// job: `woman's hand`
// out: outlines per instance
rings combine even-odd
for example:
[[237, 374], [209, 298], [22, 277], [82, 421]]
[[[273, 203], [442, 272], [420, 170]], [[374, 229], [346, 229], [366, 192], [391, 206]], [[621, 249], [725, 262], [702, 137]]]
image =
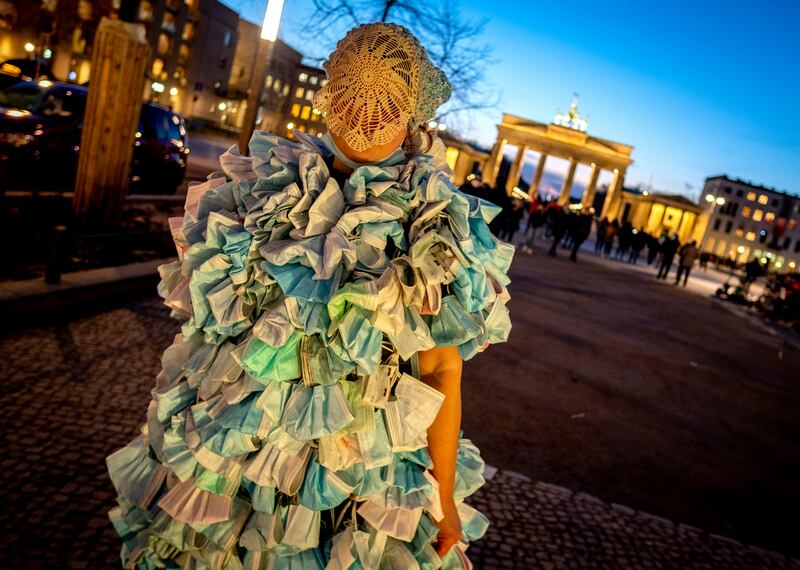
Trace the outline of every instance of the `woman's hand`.
[[442, 498], [442, 509], [444, 513], [444, 517], [437, 523], [439, 527], [438, 540], [436, 544], [436, 549], [437, 553], [440, 557], [444, 557], [450, 549], [454, 545], [462, 539], [462, 530], [461, 521], [455, 503], [452, 498], [448, 499]]

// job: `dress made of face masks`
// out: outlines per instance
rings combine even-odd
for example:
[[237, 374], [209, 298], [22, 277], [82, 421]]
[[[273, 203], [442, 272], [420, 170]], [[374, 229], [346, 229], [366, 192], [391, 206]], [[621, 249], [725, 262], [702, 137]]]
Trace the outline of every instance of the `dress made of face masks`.
[[330, 140], [311, 139], [298, 132], [299, 144], [258, 131], [250, 142], [251, 157], [242, 157], [233, 148], [221, 157], [222, 171], [189, 188], [184, 217], [170, 220], [179, 260], [161, 266], [159, 292], [182, 327], [163, 357], [141, 435], [106, 459], [119, 504], [109, 515], [123, 542], [121, 560], [125, 568], [258, 569], [403, 569], [470, 568], [465, 545], [483, 535], [489, 522], [463, 501], [483, 484], [483, 462], [476, 447], [463, 438], [458, 451], [455, 496], [463, 527], [463, 541], [441, 560], [433, 548], [442, 507], [425, 436], [445, 397], [415, 377], [415, 354], [436, 346], [455, 345], [465, 361], [491, 344], [505, 341], [509, 332], [507, 274], [514, 248], [492, 237], [487, 225], [499, 208], [456, 190], [445, 173], [441, 141], [436, 140], [431, 153], [408, 158], [400, 151], [375, 164], [351, 164], [351, 175], [331, 172], [332, 156], [340, 154]]

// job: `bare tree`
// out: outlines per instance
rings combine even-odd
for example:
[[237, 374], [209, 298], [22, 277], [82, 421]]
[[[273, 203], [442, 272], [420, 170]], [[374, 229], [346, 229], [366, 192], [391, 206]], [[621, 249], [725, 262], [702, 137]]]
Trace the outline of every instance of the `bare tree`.
[[[299, 46], [310, 61], [321, 63], [347, 30], [360, 24], [378, 21], [404, 25], [415, 34], [426, 48], [433, 63], [444, 70], [453, 88], [451, 100], [439, 112], [438, 120], [447, 122], [449, 128], [464, 132], [472, 125], [471, 118], [477, 112], [496, 108], [500, 102], [499, 93], [486, 81], [486, 68], [493, 63], [491, 47], [481, 39], [487, 20], [466, 18], [463, 14], [457, 0], [312, 0], [314, 11], [312, 17], [305, 21], [298, 32], [305, 45]], [[257, 3], [259, 0], [238, 0], [240, 5]]]

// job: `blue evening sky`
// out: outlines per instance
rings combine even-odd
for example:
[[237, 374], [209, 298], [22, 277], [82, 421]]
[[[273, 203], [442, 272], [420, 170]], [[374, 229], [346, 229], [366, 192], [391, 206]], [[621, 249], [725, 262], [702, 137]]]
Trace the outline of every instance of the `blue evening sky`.
[[[575, 91], [580, 94], [580, 112], [589, 116], [589, 134], [633, 145], [633, 165], [628, 172], [626, 184], [651, 184], [655, 190], [686, 193], [696, 198], [706, 177], [722, 173], [800, 194], [800, 37], [800, 3], [796, 0], [672, 0], [666, 3], [637, 0], [510, 1], [462, 0], [461, 5], [466, 15], [489, 18], [484, 39], [493, 47], [496, 63], [489, 68], [486, 81], [503, 97], [498, 108], [473, 117], [470, 137], [488, 146], [493, 142], [502, 111], [544, 122], [550, 121], [557, 109], [566, 110]], [[308, 22], [311, 0], [286, 0], [280, 37], [301, 51], [310, 51], [297, 31]], [[225, 0], [249, 19], [260, 23], [267, 0]], [[566, 161], [551, 160], [547, 168], [558, 173], [566, 169]], [[588, 168], [579, 169], [576, 182], [588, 177]]]

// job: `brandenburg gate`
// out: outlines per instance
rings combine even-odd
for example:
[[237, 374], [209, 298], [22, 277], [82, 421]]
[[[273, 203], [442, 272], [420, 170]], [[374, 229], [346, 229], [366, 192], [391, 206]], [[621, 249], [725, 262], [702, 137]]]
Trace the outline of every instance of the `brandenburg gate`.
[[519, 183], [527, 149], [539, 152], [540, 156], [529, 192], [531, 198], [538, 191], [547, 157], [552, 156], [568, 159], [569, 165], [558, 200], [561, 205], [568, 204], [575, 171], [578, 164], [585, 164], [591, 167], [590, 178], [581, 200], [582, 204], [589, 206], [593, 203], [599, 174], [603, 170], [610, 170], [614, 174], [600, 216], [614, 215], [618, 208], [626, 170], [633, 162], [631, 158], [632, 146], [588, 135], [586, 131], [587, 121], [578, 115], [577, 102], [573, 100], [569, 113], [558, 114], [553, 123], [545, 124], [504, 113], [502, 121], [498, 126], [498, 136], [486, 166], [486, 182], [491, 186], [495, 185], [505, 145], [515, 145], [518, 149], [509, 174], [506, 189], [509, 195]]

